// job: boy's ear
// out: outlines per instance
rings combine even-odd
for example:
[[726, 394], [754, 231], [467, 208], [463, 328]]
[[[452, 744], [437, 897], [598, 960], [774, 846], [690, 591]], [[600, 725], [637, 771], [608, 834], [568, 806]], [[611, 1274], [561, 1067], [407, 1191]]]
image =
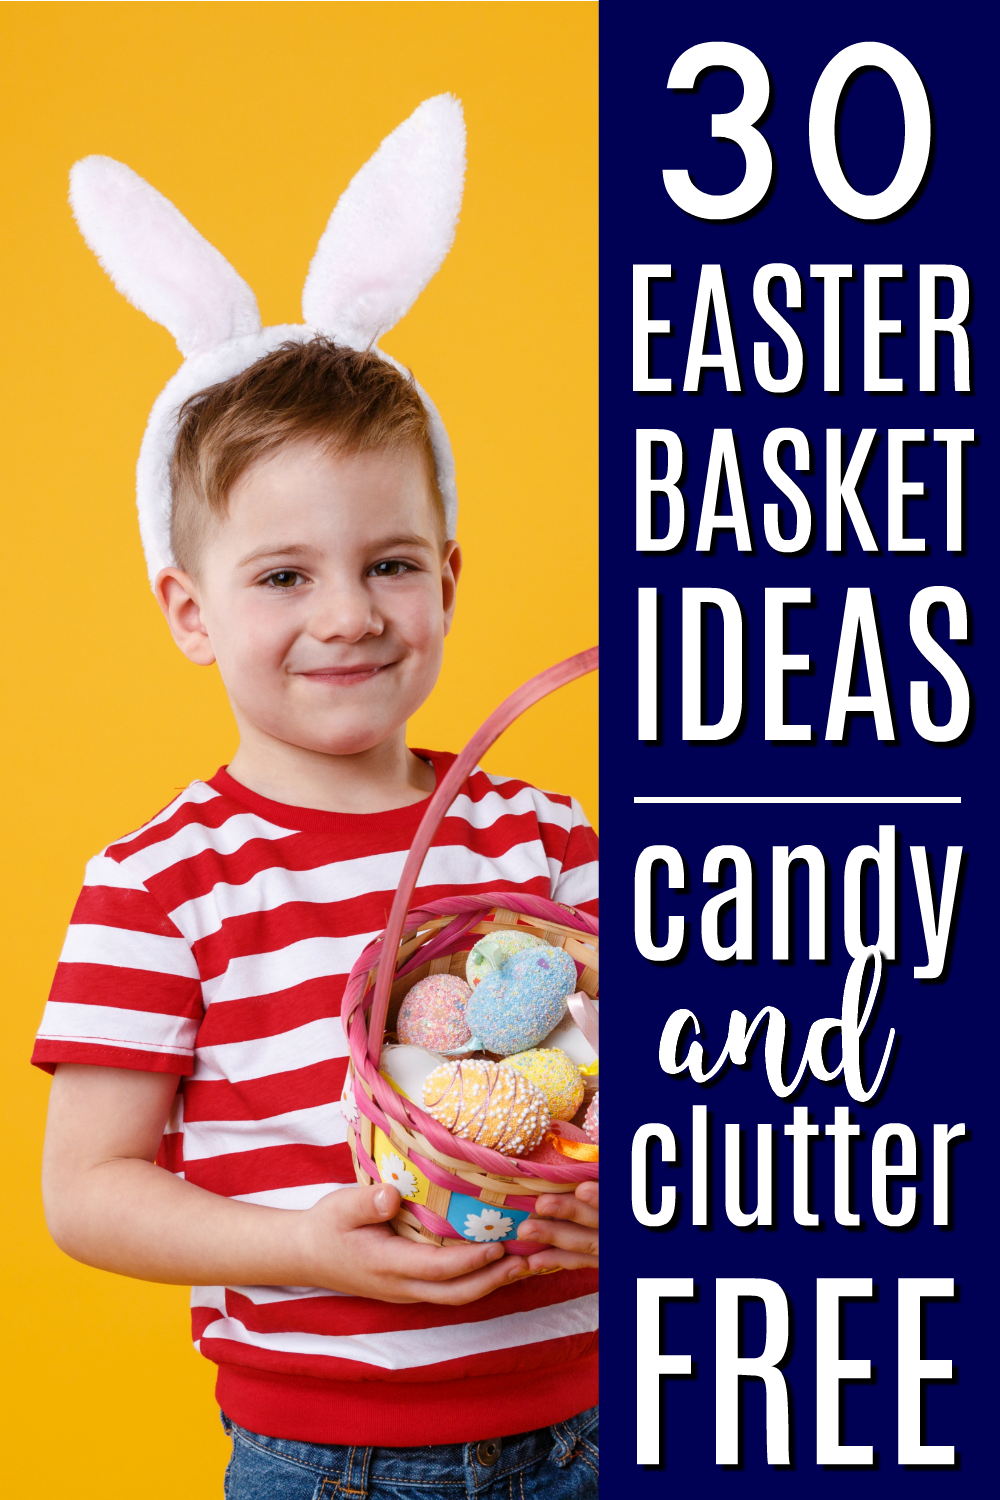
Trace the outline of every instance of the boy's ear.
[[176, 567], [169, 567], [161, 570], [155, 579], [154, 590], [158, 602], [165, 616], [174, 641], [187, 658], [198, 665], [213, 665], [216, 659], [202, 615], [195, 582], [188, 573]]
[[457, 587], [463, 560], [461, 550], [457, 542], [447, 542], [442, 568], [442, 590], [445, 621], [445, 634], [449, 633], [454, 617]]

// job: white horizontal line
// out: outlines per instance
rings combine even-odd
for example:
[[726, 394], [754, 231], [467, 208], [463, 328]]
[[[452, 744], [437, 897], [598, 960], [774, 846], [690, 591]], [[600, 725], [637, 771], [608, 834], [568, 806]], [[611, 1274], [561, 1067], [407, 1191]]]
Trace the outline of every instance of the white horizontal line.
[[937, 804], [960, 805], [962, 800], [960, 796], [855, 796], [794, 795], [788, 796], [638, 796], [633, 799], [634, 804], [726, 805], [731, 804], [769, 805], [782, 804], [867, 805], [916, 805]]

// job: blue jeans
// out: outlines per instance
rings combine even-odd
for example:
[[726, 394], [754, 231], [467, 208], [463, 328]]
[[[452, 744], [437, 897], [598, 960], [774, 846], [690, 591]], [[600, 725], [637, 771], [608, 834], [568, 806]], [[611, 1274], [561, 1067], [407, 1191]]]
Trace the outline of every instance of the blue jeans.
[[265, 1437], [241, 1428], [223, 1416], [224, 1427], [233, 1440], [233, 1452], [225, 1477], [225, 1500], [596, 1500], [598, 1473], [598, 1407], [594, 1407], [554, 1426], [503, 1438], [460, 1444], [404, 1448], [322, 1445]]

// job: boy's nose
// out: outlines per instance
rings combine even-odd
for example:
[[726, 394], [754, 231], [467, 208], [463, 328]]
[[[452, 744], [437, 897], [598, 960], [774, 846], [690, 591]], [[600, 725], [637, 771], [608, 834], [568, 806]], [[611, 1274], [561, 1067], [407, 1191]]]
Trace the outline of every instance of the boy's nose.
[[316, 598], [315, 607], [310, 620], [310, 632], [320, 640], [341, 639], [356, 641], [370, 635], [381, 635], [384, 625], [369, 595], [364, 588], [335, 587]]

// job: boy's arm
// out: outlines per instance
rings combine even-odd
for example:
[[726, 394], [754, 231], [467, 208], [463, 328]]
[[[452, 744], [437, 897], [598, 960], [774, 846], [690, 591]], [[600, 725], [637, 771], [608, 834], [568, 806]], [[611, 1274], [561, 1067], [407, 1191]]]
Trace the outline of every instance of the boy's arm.
[[498, 1244], [438, 1247], [398, 1238], [387, 1225], [400, 1203], [395, 1189], [386, 1186], [344, 1188], [329, 1194], [308, 1210], [284, 1210], [236, 1202], [188, 1183], [153, 1163], [177, 1088], [177, 1075], [61, 1063], [52, 1082], [43, 1165], [43, 1194], [50, 1233], [63, 1251], [86, 1264], [147, 1280], [178, 1284], [310, 1285], [391, 1302], [469, 1303], [530, 1271], [524, 1257], [506, 1257]]

